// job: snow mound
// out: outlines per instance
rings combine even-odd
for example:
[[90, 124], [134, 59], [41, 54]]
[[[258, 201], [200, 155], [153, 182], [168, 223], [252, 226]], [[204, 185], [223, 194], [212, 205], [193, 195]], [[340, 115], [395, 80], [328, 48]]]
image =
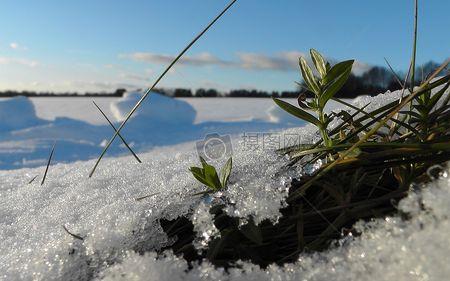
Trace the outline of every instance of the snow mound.
[[21, 129], [41, 125], [46, 123], [46, 121], [39, 119], [36, 115], [35, 109], [33, 104], [27, 97], [20, 96], [4, 99], [0, 99], [0, 131], [20, 130]]
[[[196, 116], [196, 110], [187, 102], [152, 92], [147, 98], [139, 109], [134, 113], [134, 118], [139, 118], [146, 122], [159, 123], [193, 124]], [[121, 121], [125, 119], [130, 110], [132, 109], [142, 96], [144, 93], [136, 92], [130, 92], [132, 93], [127, 93], [119, 100], [111, 103], [111, 109], [117, 121]]]

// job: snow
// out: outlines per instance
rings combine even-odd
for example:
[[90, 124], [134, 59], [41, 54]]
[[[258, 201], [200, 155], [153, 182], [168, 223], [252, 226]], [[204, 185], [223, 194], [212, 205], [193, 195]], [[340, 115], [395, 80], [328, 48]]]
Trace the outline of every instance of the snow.
[[[39, 166], [45, 164], [52, 145], [56, 140], [55, 162], [69, 162], [96, 158], [114, 131], [93, 105], [89, 98], [61, 98], [54, 100], [47, 98], [32, 98], [17, 97], [9, 99], [0, 99], [0, 109], [4, 118], [0, 119], [0, 169], [14, 169]], [[268, 117], [256, 109], [251, 99], [237, 99], [229, 100], [225, 98], [209, 99], [174, 99], [153, 93], [145, 101], [126, 126], [122, 134], [136, 152], [140, 153], [163, 146], [203, 139], [209, 133], [230, 134], [237, 140], [243, 132], [265, 132], [292, 127], [292, 124], [271, 122]], [[100, 98], [97, 102], [117, 127], [130, 109], [141, 96], [141, 93], [127, 93], [123, 98]], [[125, 155], [130, 153], [118, 139], [108, 152], [107, 156]], [[257, 105], [271, 106], [273, 102], [268, 99], [255, 99]], [[242, 112], [221, 122], [216, 120], [222, 117], [229, 116], [234, 112]], [[92, 121], [101, 119], [103, 123]], [[242, 110], [247, 106], [247, 111]]]
[[[267, 112], [274, 104], [271, 98], [177, 98], [175, 100], [184, 101], [192, 106], [196, 111], [195, 124], [206, 122], [232, 122], [241, 121], [264, 120], [269, 121], [270, 117]], [[91, 100], [94, 100], [110, 118], [116, 121], [111, 110], [111, 104], [116, 102], [122, 98], [114, 97], [97, 97], [93, 98], [85, 97], [31, 97], [30, 99], [35, 107], [36, 113], [39, 118], [49, 121], [53, 121], [56, 117], [66, 117], [86, 122], [92, 125], [106, 125], [107, 122], [93, 105]], [[146, 100], [143, 107], [151, 106]], [[296, 99], [284, 99], [290, 100], [294, 103]], [[139, 109], [144, 110], [144, 108]]]
[[[197, 247], [203, 247], [208, 239], [217, 234], [206, 211], [215, 201], [227, 198], [227, 213], [244, 219], [252, 216], [256, 223], [268, 218], [276, 222], [287, 195], [291, 172], [277, 173], [287, 160], [276, 155], [271, 148], [249, 147], [243, 139], [233, 138], [233, 168], [228, 189], [210, 198], [203, 198], [191, 195], [205, 189], [192, 176], [188, 170], [190, 166], [199, 165], [194, 141], [213, 128], [236, 133], [255, 128], [270, 129], [281, 135], [298, 135], [304, 143], [317, 137], [312, 125], [281, 131], [279, 125], [262, 121], [210, 122], [200, 125], [195, 122], [179, 133], [170, 131], [180, 128], [170, 124], [132, 122], [126, 135], [139, 140], [137, 130], [171, 134], [178, 140], [141, 154], [142, 164], [137, 163], [132, 156], [105, 158], [92, 179], [87, 176], [95, 161], [81, 161], [73, 163], [58, 163], [50, 167], [46, 182], [41, 186], [40, 181], [45, 167], [0, 171], [0, 280], [261, 280], [445, 280], [450, 273], [450, 237], [450, 179], [448, 166], [442, 177], [423, 187], [416, 187], [400, 202], [399, 211], [410, 216], [394, 216], [365, 223], [359, 222], [356, 226], [363, 234], [359, 237], [343, 236], [334, 248], [322, 253], [302, 254], [296, 263], [282, 266], [272, 265], [265, 270], [244, 261], [227, 271], [215, 267], [206, 261], [190, 269], [184, 260], [167, 251], [161, 256], [154, 251], [171, 244], [159, 223], [160, 218], [171, 219], [184, 215], [192, 216], [197, 234]], [[28, 148], [33, 154], [38, 148], [32, 147], [44, 132], [54, 139], [62, 129], [69, 140], [58, 145], [63, 154], [78, 153], [68, 148], [99, 148], [85, 139], [76, 139], [77, 134], [95, 135], [112, 132], [107, 126], [96, 126], [68, 118], [58, 118], [43, 125], [15, 131], [16, 139], [1, 142], [2, 162], [8, 150]], [[396, 92], [384, 96], [358, 99], [356, 103], [371, 102], [370, 107], [375, 108], [393, 99], [401, 93]], [[85, 240], [79, 240], [66, 233], [64, 227]], [[156, 194], [140, 201], [134, 199], [150, 194]], [[219, 159], [213, 163], [219, 166], [227, 159]], [[50, 143], [44, 140], [39, 146]], [[36, 181], [28, 183], [36, 175]], [[17, 135], [26, 135], [21, 140]], [[182, 133], [190, 136], [181, 138]]]
[[[157, 221], [162, 218], [172, 219], [178, 216], [192, 212], [197, 216], [199, 236], [205, 238], [204, 232], [209, 220], [204, 214], [209, 203], [191, 195], [202, 189], [188, 172], [188, 167], [198, 161], [191, 145], [184, 144], [164, 148], [142, 155], [143, 164], [136, 164], [132, 157], [108, 158], [93, 179], [86, 176], [94, 161], [53, 165], [50, 170], [47, 182], [42, 186], [36, 181], [28, 186], [29, 179], [35, 175], [42, 175], [42, 168], [0, 172], [1, 183], [0, 196], [0, 234], [2, 241], [0, 248], [0, 277], [5, 280], [88, 280], [92, 278], [102, 278], [107, 280], [340, 280], [443, 280], [450, 273], [448, 253], [450, 249], [450, 223], [448, 217], [450, 209], [450, 179], [447, 171], [443, 178], [428, 185], [421, 191], [413, 192], [399, 204], [400, 211], [410, 214], [411, 219], [406, 221], [396, 216], [357, 225], [364, 235], [357, 238], [345, 237], [336, 248], [324, 253], [302, 255], [297, 263], [280, 267], [273, 265], [265, 270], [245, 262], [236, 268], [230, 269], [228, 273], [205, 262], [189, 270], [185, 261], [167, 252], [162, 256], [157, 256], [153, 251], [170, 243]], [[234, 159], [235, 165], [231, 178], [232, 183], [225, 195], [235, 202], [242, 202], [234, 207], [242, 215], [253, 213], [262, 217], [269, 216], [282, 205], [284, 183], [273, 178], [272, 164], [263, 165], [260, 160], [266, 152], [261, 150], [248, 155], [237, 143]], [[63, 231], [62, 225], [66, 226], [71, 232], [84, 237], [83, 241], [75, 239]], [[135, 198], [154, 193], [158, 194], [136, 202]], [[268, 182], [272, 184], [272, 189], [265, 187]], [[137, 254], [145, 250], [145, 255]], [[214, 235], [214, 231], [206, 234]]]
[[[196, 111], [191, 105], [184, 101], [169, 97], [157, 94], [151, 94], [147, 97], [148, 101], [148, 105], [142, 108], [142, 110], [138, 111], [135, 118], [140, 118], [143, 123], [152, 122], [166, 124], [175, 124], [180, 125], [189, 124], [187, 125], [193, 124], [196, 116]], [[111, 103], [111, 110], [114, 116], [117, 121], [123, 121], [131, 110], [142, 97], [144, 94], [137, 92], [132, 92], [130, 93], [125, 93], [123, 97], [117, 101]]]
[[[34, 106], [27, 98], [23, 97], [18, 97], [14, 98], [8, 98], [0, 102], [0, 131], [18, 130], [30, 127], [42, 125], [46, 123], [46, 122], [38, 118], [36, 118]], [[18, 114], [20, 114], [20, 118], [18, 118]]]

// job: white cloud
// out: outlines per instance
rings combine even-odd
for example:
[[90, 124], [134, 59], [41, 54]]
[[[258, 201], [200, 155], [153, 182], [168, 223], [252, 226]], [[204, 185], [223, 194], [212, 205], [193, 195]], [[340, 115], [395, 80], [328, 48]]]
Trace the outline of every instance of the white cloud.
[[[304, 53], [296, 51], [288, 51], [284, 52], [281, 52], [274, 55], [269, 55], [257, 53], [246, 52], [238, 53], [235, 60], [223, 60], [209, 53], [201, 53], [197, 55], [187, 56], [182, 57], [178, 63], [179, 65], [202, 66], [209, 66], [230, 67], [251, 70], [287, 71], [298, 71], [299, 67], [298, 62], [300, 57], [305, 55]], [[156, 64], [162, 64], [166, 65], [172, 62], [175, 57], [171, 55], [158, 54], [146, 52], [137, 52], [135, 53], [119, 55], [119, 58], [126, 58], [135, 61]], [[353, 72], [355, 75], [359, 75], [370, 69], [372, 67], [367, 64], [358, 61], [354, 63]]]
[[236, 61], [236, 65], [241, 68], [247, 69], [260, 70], [268, 70], [289, 71], [298, 69], [298, 63], [299, 57], [305, 55], [300, 52], [291, 51], [293, 52], [282, 52], [273, 56], [269, 56], [264, 54], [250, 53], [240, 53], [237, 55], [239, 60]]
[[[170, 55], [149, 53], [143, 52], [135, 52], [137, 53], [125, 54], [119, 55], [119, 58], [126, 58], [131, 59], [135, 61], [160, 64], [168, 64], [173, 61], [175, 57]], [[180, 59], [179, 64], [186, 65], [202, 66], [213, 65], [225, 65], [229, 63], [218, 58], [214, 56], [209, 53], [202, 53], [192, 56], [185, 56]]]
[[25, 46], [22, 46], [20, 45], [16, 42], [11, 42], [9, 45], [10, 48], [16, 50], [27, 50], [29, 49]]
[[38, 65], [38, 62], [34, 60], [30, 60], [21, 58], [5, 57], [0, 57], [0, 65], [13, 65], [13, 64], [17, 65], [21, 65], [29, 67], [34, 67]]
[[125, 79], [129, 79], [139, 81], [148, 81], [149, 79], [150, 78], [146, 76], [133, 73], [121, 73], [120, 72], [119, 77]]

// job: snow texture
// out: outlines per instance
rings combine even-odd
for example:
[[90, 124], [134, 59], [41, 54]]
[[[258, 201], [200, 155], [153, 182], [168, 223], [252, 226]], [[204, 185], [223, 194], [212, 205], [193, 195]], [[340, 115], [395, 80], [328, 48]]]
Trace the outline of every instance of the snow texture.
[[[448, 234], [450, 230], [450, 182], [448, 167], [441, 178], [423, 187], [417, 187], [399, 204], [399, 210], [409, 216], [408, 220], [395, 216], [356, 224], [362, 234], [359, 238], [347, 236], [338, 241], [336, 247], [326, 252], [313, 254], [303, 254], [296, 263], [282, 266], [272, 265], [265, 270], [243, 261], [229, 271], [215, 267], [206, 261], [190, 269], [184, 260], [168, 251], [158, 256], [155, 251], [172, 243], [164, 233], [159, 223], [161, 218], [172, 219], [183, 215], [194, 216], [199, 245], [217, 233], [210, 226], [211, 218], [206, 215], [207, 208], [217, 200], [227, 200], [227, 213], [246, 219], [251, 215], [257, 223], [266, 218], [276, 221], [287, 194], [287, 185], [290, 179], [289, 173], [278, 173], [279, 169], [288, 160], [277, 156], [271, 149], [249, 149], [244, 141], [233, 141], [233, 169], [228, 190], [209, 199], [191, 195], [205, 189], [189, 174], [188, 167], [199, 164], [194, 142], [158, 148], [141, 155], [143, 163], [138, 165], [131, 156], [105, 159], [92, 179], [87, 176], [95, 161], [51, 165], [45, 185], [39, 185], [45, 167], [0, 172], [0, 280], [259, 280], [445, 280], [450, 274], [450, 238]], [[283, 132], [301, 135], [302, 141], [310, 141], [316, 137], [312, 125]], [[364, 103], [370, 101], [372, 107], [377, 107], [395, 98], [390, 95], [360, 101]], [[77, 239], [65, 232], [64, 227], [84, 240]], [[135, 199], [150, 194], [156, 194], [140, 201]], [[226, 159], [219, 159], [215, 165], [223, 164]], [[36, 181], [28, 183], [36, 175]]]
[[[179, 146], [165, 148], [143, 156], [144, 164], [134, 164], [132, 157], [109, 159], [92, 180], [85, 178], [93, 161], [51, 166], [48, 181], [41, 187], [37, 181], [29, 185], [27, 181], [36, 174], [42, 174], [42, 169], [26, 169], [0, 173], [2, 181], [0, 192], [1, 206], [0, 234], [2, 241], [0, 248], [0, 280], [88, 280], [94, 278], [110, 280], [352, 280], [443, 280], [450, 274], [449, 261], [450, 242], [448, 234], [450, 230], [450, 180], [447, 172], [439, 179], [401, 201], [399, 210], [412, 216], [407, 222], [397, 216], [356, 225], [364, 233], [358, 238], [344, 237], [336, 248], [324, 253], [302, 255], [297, 263], [280, 267], [273, 265], [265, 270], [244, 261], [227, 272], [206, 262], [189, 270], [186, 261], [167, 252], [159, 257], [153, 251], [171, 243], [163, 232], [158, 221], [162, 218], [171, 219], [204, 208], [209, 203], [190, 195], [201, 190], [188, 172], [186, 167], [196, 161], [195, 152], [180, 153], [176, 151], [188, 151], [189, 147]], [[272, 189], [263, 188], [272, 174], [270, 169], [261, 170], [260, 164], [252, 168], [248, 165], [259, 163], [262, 152], [252, 157], [237, 151], [230, 191], [237, 186], [244, 174], [253, 174], [253, 181], [246, 181], [249, 192], [235, 195], [236, 208], [243, 214], [270, 215], [272, 211], [266, 213], [263, 206], [276, 211], [282, 203], [270, 199], [277, 198], [284, 185], [273, 182]], [[204, 215], [196, 228], [200, 237], [210, 221]], [[83, 237], [83, 241], [73, 238], [62, 229], [63, 224], [73, 233]], [[136, 202], [135, 198], [154, 193], [158, 195]]]

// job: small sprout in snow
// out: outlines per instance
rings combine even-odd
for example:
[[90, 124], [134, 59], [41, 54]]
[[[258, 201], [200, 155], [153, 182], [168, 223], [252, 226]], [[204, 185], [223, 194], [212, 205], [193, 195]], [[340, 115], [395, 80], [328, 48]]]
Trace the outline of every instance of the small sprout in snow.
[[199, 194], [215, 192], [225, 189], [227, 185], [229, 177], [231, 173], [232, 165], [232, 158], [230, 157], [226, 163], [222, 168], [219, 175], [216, 170], [214, 166], [210, 165], [200, 156], [200, 161], [203, 167], [192, 167], [189, 169], [193, 175], [198, 181], [207, 186], [211, 190]]

